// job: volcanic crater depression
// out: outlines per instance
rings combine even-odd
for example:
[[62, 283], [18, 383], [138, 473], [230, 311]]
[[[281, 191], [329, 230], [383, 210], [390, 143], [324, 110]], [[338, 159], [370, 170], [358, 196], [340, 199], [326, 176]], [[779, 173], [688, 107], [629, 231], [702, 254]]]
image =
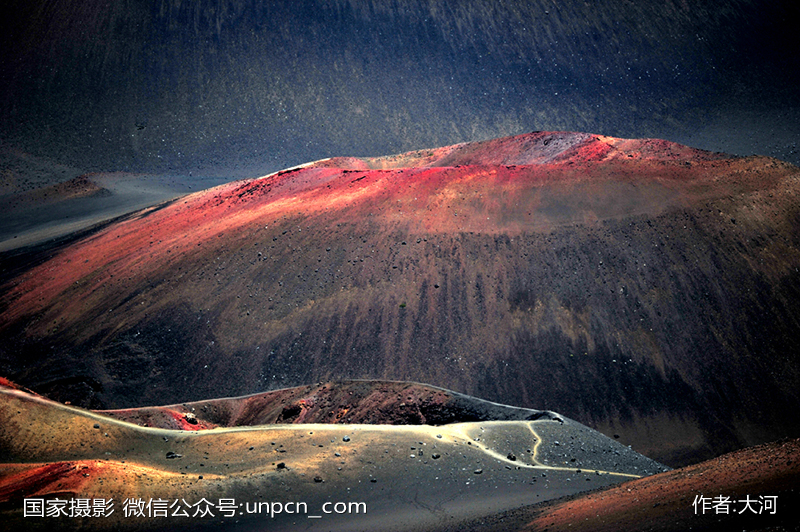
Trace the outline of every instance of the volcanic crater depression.
[[557, 411], [612, 436], [659, 461], [675, 467], [749, 445], [800, 433], [800, 372], [795, 341], [800, 335], [798, 168], [775, 159], [710, 153], [659, 140], [627, 140], [580, 133], [536, 133], [383, 157], [325, 159], [256, 179], [233, 182], [133, 213], [52, 249], [1, 255], [4, 281], [0, 303], [0, 371], [13, 380], [53, 399], [96, 409], [117, 409], [239, 395], [339, 379], [385, 379], [424, 382], [502, 403]]

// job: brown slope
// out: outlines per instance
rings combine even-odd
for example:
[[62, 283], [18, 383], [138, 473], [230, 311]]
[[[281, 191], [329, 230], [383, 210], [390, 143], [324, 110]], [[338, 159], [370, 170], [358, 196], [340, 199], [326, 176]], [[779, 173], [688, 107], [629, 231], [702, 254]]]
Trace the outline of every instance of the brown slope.
[[[488, 518], [459, 524], [460, 529], [478, 532], [503, 531], [529, 531], [614, 532], [624, 530], [647, 530], [656, 532], [679, 532], [690, 530], [705, 532], [738, 530], [759, 531], [800, 531], [800, 511], [796, 504], [800, 488], [800, 439], [776, 442], [744, 449], [702, 463], [628, 482], [617, 486], [532, 507], [519, 509]], [[694, 506], [697, 497], [712, 498], [711, 505], [704, 508], [702, 499]]]
[[73, 179], [17, 195], [14, 199], [14, 203], [19, 205], [32, 204], [41, 204], [54, 203], [71, 199], [104, 194], [108, 194], [108, 191], [96, 183], [89, 174], [84, 174]]
[[636, 141], [577, 134], [536, 134], [398, 156], [388, 163], [375, 159], [326, 160], [263, 178], [227, 184], [138, 214], [80, 241], [7, 283], [2, 298], [0, 368], [20, 383], [57, 398], [95, 407], [115, 408], [188, 401], [343, 378], [371, 378], [421, 381], [509, 404], [556, 410], [600, 429], [662, 461], [676, 465], [800, 431], [800, 373], [794, 339], [800, 335], [797, 168], [768, 158], [732, 158], [654, 140]]
[[551, 412], [500, 405], [447, 390], [417, 383], [384, 381], [344, 381], [332, 383], [321, 383], [240, 397], [207, 400], [171, 405], [112, 410], [98, 410], [97, 413], [142, 426], [181, 430], [206, 430], [211, 428], [279, 424], [328, 423], [332, 424], [439, 425], [462, 422], [547, 419], [559, 421], [559, 416]]

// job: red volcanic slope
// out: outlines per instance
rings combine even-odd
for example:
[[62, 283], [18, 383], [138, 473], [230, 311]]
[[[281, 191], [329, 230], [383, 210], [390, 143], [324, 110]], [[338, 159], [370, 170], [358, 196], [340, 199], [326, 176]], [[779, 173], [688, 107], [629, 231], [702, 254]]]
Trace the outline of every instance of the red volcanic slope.
[[[797, 494], [800, 489], [800, 439], [776, 442], [744, 449], [709, 461], [635, 480], [589, 493], [509, 512], [461, 525], [463, 529], [478, 532], [524, 531], [575, 532], [612, 532], [632, 530], [647, 530], [659, 532], [755, 530], [760, 531], [796, 531], [800, 522], [800, 510], [797, 506]], [[705, 497], [713, 500], [704, 512], [702, 499], [696, 511], [694, 504], [696, 497]], [[764, 507], [764, 500], [775, 498], [776, 508]]]
[[[728, 156], [710, 153], [659, 140], [629, 140], [583, 134], [540, 133], [375, 158], [336, 158], [319, 161], [252, 180], [238, 181], [187, 196], [166, 207], [152, 207], [63, 252], [56, 261], [31, 271], [6, 297], [15, 301], [2, 316], [0, 327], [17, 318], [39, 311], [42, 301], [49, 301], [83, 279], [90, 277], [89, 297], [107, 283], [137, 273], [144, 265], [148, 271], [195, 256], [195, 248], [247, 227], [269, 223], [286, 216], [309, 216], [323, 211], [360, 206], [347, 212], [351, 222], [372, 214], [376, 203], [391, 200], [399, 208], [379, 213], [386, 225], [403, 226], [409, 234], [481, 231], [516, 235], [538, 222], [545, 231], [555, 221], [505, 218], [503, 206], [514, 199], [524, 200], [528, 189], [556, 180], [571, 188], [589, 184], [598, 177], [593, 171], [609, 161], [618, 161], [615, 178], [648, 184], [661, 181], [697, 181], [696, 164], [704, 165], [703, 180], [710, 184], [726, 173]], [[72, 301], [63, 311], [67, 326], [94, 301]], [[653, 203], [619, 206], [619, 216], [656, 207]], [[625, 166], [628, 159], [656, 163], [656, 167]], [[491, 197], [498, 187], [504, 190], [502, 201]], [[462, 165], [477, 167], [467, 171], [457, 168]], [[542, 151], [530, 149], [538, 144], [546, 146]], [[675, 198], [655, 198], [657, 203]]]
[[5, 285], [0, 300], [0, 370], [19, 383], [64, 402], [105, 409], [183, 402], [342, 379], [380, 379], [424, 382], [506, 404], [559, 411], [634, 446], [639, 451], [673, 466], [800, 432], [800, 366], [794, 340], [800, 333], [800, 269], [798, 168], [764, 157], [739, 158], [696, 150], [660, 140], [626, 140], [579, 133], [534, 133], [386, 157], [326, 159], [260, 178], [234, 182], [137, 212], [43, 258]]

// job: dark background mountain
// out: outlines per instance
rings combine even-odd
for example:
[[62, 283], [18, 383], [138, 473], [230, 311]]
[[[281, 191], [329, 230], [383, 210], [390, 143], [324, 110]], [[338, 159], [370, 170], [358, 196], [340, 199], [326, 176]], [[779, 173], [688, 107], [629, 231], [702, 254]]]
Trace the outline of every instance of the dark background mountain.
[[88, 2], [71, 0], [6, 0], [0, 8], [0, 136], [7, 145], [86, 170], [121, 170], [256, 175], [327, 156], [384, 154], [541, 130], [585, 131], [627, 138], [655, 137], [742, 155], [758, 153], [798, 163], [800, 130], [800, 49], [796, 34], [800, 11], [796, 1], [713, 1], [653, 0], [605, 2], [535, 0], [526, 2], [403, 0], [392, 1], [174, 0]]

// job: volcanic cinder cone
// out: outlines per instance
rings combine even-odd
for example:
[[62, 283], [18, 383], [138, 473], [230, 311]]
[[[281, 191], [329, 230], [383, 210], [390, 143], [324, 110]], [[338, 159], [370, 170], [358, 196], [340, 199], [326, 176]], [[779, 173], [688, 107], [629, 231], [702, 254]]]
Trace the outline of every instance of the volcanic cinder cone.
[[576, 133], [534, 133], [388, 157], [327, 159], [261, 178], [231, 183], [138, 212], [51, 251], [37, 251], [4, 260], [6, 275], [0, 310], [0, 373], [53, 398], [95, 408], [118, 408], [189, 401], [345, 378], [373, 378], [424, 382], [507, 404], [557, 411], [600, 430], [665, 464], [680, 465], [748, 445], [800, 433], [800, 369], [796, 339], [800, 337], [799, 169], [764, 156], [741, 158], [696, 150], [660, 140], [627, 140]]

